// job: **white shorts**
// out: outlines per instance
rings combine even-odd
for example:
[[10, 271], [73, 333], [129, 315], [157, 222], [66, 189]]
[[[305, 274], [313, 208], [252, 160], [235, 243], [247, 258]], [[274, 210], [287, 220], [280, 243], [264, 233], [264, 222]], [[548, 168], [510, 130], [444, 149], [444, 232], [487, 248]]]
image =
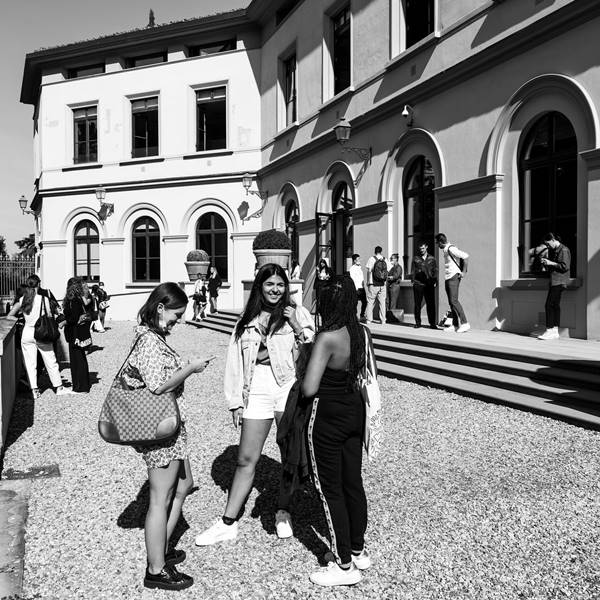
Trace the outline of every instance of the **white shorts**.
[[286, 404], [289, 392], [294, 383], [294, 378], [282, 386], [279, 386], [274, 376], [270, 365], [266, 365], [256, 364], [250, 388], [250, 392], [247, 406], [243, 412], [243, 419], [274, 419], [274, 412], [283, 412]]

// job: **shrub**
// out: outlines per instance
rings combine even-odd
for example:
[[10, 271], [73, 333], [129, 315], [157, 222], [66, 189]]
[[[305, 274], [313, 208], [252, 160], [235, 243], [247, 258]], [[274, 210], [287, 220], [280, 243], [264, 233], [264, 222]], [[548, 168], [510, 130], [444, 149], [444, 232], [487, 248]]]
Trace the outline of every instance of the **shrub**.
[[275, 229], [271, 229], [259, 233], [254, 240], [252, 248], [253, 250], [274, 249], [282, 249], [291, 250], [291, 244], [287, 235], [283, 232]]
[[191, 251], [187, 254], [187, 261], [210, 261], [210, 257], [206, 251], [200, 249], [200, 250], [196, 249]]

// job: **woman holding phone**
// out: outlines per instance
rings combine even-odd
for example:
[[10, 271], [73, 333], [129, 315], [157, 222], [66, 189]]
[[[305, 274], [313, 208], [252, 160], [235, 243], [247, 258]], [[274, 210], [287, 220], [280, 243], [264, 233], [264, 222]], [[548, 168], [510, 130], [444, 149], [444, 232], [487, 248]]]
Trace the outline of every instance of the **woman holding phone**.
[[136, 448], [142, 455], [147, 467], [150, 497], [148, 510], [145, 521], [145, 536], [147, 555], [147, 566], [144, 581], [144, 587], [171, 590], [185, 589], [193, 584], [193, 578], [177, 570], [174, 566], [186, 559], [186, 553], [181, 550], [169, 549], [169, 541], [181, 514], [183, 503], [193, 484], [187, 440], [186, 419], [186, 401], [184, 393], [184, 382], [192, 374], [202, 372], [212, 358], [194, 358], [187, 363], [182, 360], [178, 353], [167, 344], [166, 339], [173, 327], [185, 312], [188, 302], [186, 294], [176, 283], [168, 282], [159, 285], [153, 290], [139, 312], [132, 349], [123, 370], [123, 380], [131, 389], [146, 387], [156, 395], [174, 391], [180, 412], [181, 425], [177, 436], [167, 442]]
[[[223, 516], [213, 525], [196, 537], [196, 545], [205, 546], [237, 537], [239, 516], [245, 501], [252, 488], [256, 466], [274, 418], [278, 426], [284, 410], [288, 394], [296, 379], [295, 354], [301, 344], [311, 341], [314, 335], [314, 324], [308, 310], [302, 306], [291, 306], [288, 279], [283, 268], [275, 264], [266, 264], [258, 271], [245, 309], [233, 332], [228, 349], [225, 373], [225, 394], [235, 427], [242, 426], [237, 465]], [[284, 493], [280, 484], [278, 508], [275, 517], [275, 526], [278, 537], [287, 538], [293, 534], [289, 511], [290, 497]]]

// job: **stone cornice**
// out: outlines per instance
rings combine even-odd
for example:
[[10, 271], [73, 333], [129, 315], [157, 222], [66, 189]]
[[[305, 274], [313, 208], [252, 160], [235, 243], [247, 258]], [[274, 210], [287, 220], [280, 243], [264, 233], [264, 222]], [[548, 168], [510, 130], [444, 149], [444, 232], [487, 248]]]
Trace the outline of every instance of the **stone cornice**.
[[59, 247], [64, 246], [68, 243], [66, 239], [64, 240], [40, 240], [40, 242], [43, 246], [44, 247], [52, 246]]
[[162, 237], [163, 242], [168, 243], [175, 242], [173, 243], [178, 243], [187, 242], [189, 238], [190, 237], [186, 234], [179, 234], [175, 235], [166, 235]]
[[479, 194], [486, 194], [502, 187], [502, 183], [504, 178], [504, 174], [495, 174], [461, 182], [443, 187], [439, 187], [434, 190], [437, 199], [442, 202], [458, 198], [470, 197]]
[[353, 218], [367, 218], [371, 217], [380, 216], [393, 210], [394, 202], [378, 202], [373, 204], [372, 204], [355, 208], [350, 210], [350, 212]]
[[260, 232], [256, 231], [251, 231], [253, 232], [241, 232], [231, 233], [229, 237], [233, 240], [240, 239], [250, 239], [256, 237], [256, 235]]
[[124, 244], [126, 238], [122, 237], [116, 237], [114, 238], [105, 238], [101, 239], [101, 244], [106, 245], [119, 245]]
[[580, 153], [581, 158], [587, 163], [588, 168], [596, 169], [600, 168], [600, 148], [590, 150], [586, 151]]

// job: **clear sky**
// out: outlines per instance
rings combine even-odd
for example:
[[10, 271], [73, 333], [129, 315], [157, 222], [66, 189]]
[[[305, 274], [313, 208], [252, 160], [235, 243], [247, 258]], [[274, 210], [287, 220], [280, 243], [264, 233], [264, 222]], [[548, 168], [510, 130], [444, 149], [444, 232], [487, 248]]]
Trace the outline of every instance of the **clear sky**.
[[240, 8], [248, 5], [250, 0], [5, 0], [1, 3], [0, 33], [0, 234], [6, 238], [9, 254], [17, 250], [14, 241], [34, 232], [33, 216], [21, 214], [17, 201], [23, 193], [30, 202], [33, 196], [33, 183], [37, 174], [33, 174], [32, 123], [33, 107], [19, 102], [25, 54], [40, 49], [146, 26], [149, 10], [153, 8], [157, 25], [174, 21]]

